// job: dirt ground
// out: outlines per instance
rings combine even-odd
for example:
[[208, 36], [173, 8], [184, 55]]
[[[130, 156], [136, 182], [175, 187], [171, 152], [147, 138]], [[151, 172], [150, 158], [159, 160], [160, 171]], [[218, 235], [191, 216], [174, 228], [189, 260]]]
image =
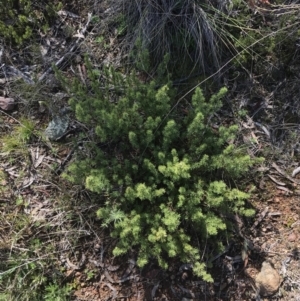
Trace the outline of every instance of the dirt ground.
[[[106, 273], [103, 269], [100, 278], [94, 282], [82, 283], [82, 288], [75, 292], [76, 300], [109, 300], [114, 296], [118, 299], [126, 301], [151, 300], [216, 300], [220, 301], [230, 300], [234, 301], [241, 300], [256, 300], [260, 298], [250, 271], [260, 270], [263, 260], [271, 262], [282, 278], [282, 283], [277, 293], [270, 297], [260, 299], [261, 300], [300, 300], [300, 255], [299, 251], [300, 245], [300, 209], [299, 196], [279, 189], [271, 181], [266, 189], [260, 192], [257, 196], [261, 194], [262, 198], [255, 201], [259, 213], [254, 223], [262, 219], [255, 227], [244, 229], [253, 244], [253, 249], [248, 251], [248, 257], [246, 261], [241, 260], [242, 241], [235, 241], [231, 243], [229, 248], [214, 261], [212, 269], [210, 269], [215, 281], [211, 284], [206, 283], [192, 276], [191, 271], [175, 261], [168, 271], [164, 271], [152, 264], [142, 271], [134, 267], [131, 272], [132, 278], [123, 283], [118, 283], [130, 266], [130, 257], [124, 259], [123, 263], [115, 262], [120, 267], [114, 272]], [[80, 280], [81, 272], [74, 275]], [[109, 258], [106, 266], [109, 266]], [[264, 217], [260, 215], [263, 211]]]

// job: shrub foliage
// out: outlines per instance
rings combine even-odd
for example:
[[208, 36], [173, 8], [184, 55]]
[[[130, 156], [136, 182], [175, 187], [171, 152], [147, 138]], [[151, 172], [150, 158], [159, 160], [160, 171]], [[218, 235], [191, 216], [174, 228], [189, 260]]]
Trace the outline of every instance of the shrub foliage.
[[22, 44], [24, 41], [29, 39], [32, 35], [35, 29], [40, 29], [47, 30], [49, 21], [54, 14], [55, 16], [55, 11], [59, 9], [61, 5], [56, 5], [53, 3], [38, 3], [38, 4], [31, 0], [20, 0], [16, 1], [12, 0], [0, 0], [0, 37], [11, 41], [17, 44]]
[[238, 126], [214, 126], [214, 113], [222, 107], [221, 99], [227, 91], [224, 87], [206, 101], [201, 89], [197, 88], [190, 102], [182, 103], [177, 100], [174, 91], [168, 83], [160, 86], [154, 81], [145, 84], [138, 81], [134, 74], [126, 77], [110, 69], [103, 70], [103, 75], [89, 66], [89, 77], [90, 83], [88, 87], [77, 81], [70, 84], [65, 81], [73, 94], [70, 104], [75, 111], [78, 119], [93, 128], [96, 138], [91, 139], [89, 151], [94, 155], [87, 158], [79, 155], [76, 161], [70, 165], [65, 177], [74, 182], [84, 184], [86, 188], [99, 194], [99, 209], [97, 213], [104, 226], [113, 225], [112, 236], [119, 239], [114, 251], [114, 255], [122, 255], [135, 246], [138, 250], [138, 266], [145, 266], [151, 257], [157, 259], [160, 266], [167, 268], [167, 258], [179, 257], [183, 262], [192, 262], [196, 273], [208, 280], [211, 279], [200, 260], [199, 250], [193, 246], [191, 230], [196, 231], [203, 240], [214, 236], [226, 228], [224, 214], [235, 213], [246, 215], [252, 214], [252, 210], [246, 209], [244, 204], [249, 195], [235, 188], [230, 188], [222, 179], [239, 177], [256, 162], [233, 144]]

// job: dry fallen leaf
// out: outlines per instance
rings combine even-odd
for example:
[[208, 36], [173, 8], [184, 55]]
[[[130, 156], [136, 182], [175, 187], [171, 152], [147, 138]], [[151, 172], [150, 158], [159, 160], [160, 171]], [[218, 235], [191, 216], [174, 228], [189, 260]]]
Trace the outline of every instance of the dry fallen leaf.
[[73, 37], [82, 38], [84, 38], [84, 35], [78, 31], [77, 30], [77, 34], [73, 35]]
[[23, 189], [30, 186], [35, 180], [36, 178], [35, 174], [31, 173], [30, 172], [30, 176], [25, 178], [22, 184], [21, 188]]
[[297, 167], [297, 168], [293, 170], [292, 175], [292, 177], [295, 177], [300, 171], [300, 167]]
[[15, 100], [12, 98], [0, 97], [0, 108], [3, 110], [9, 111], [14, 109], [15, 105]]

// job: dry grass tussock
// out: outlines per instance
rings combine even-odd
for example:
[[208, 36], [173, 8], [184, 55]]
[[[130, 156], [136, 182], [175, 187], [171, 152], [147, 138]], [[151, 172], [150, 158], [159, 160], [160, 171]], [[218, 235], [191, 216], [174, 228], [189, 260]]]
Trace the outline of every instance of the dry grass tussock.
[[145, 0], [140, 1], [121, 1], [120, 3], [129, 22], [129, 28], [127, 36], [128, 41], [131, 48], [138, 44], [143, 50], [149, 51], [150, 59], [157, 64], [161, 62], [165, 54], [171, 54], [174, 65], [190, 61], [205, 71], [210, 72], [219, 67], [221, 41], [218, 36], [216, 25], [214, 19], [218, 17], [217, 9], [221, 11], [226, 11], [226, 1], [218, 4], [219, 1], [198, 1], [190, 0], [186, 1], [168, 0], [151, 1]]

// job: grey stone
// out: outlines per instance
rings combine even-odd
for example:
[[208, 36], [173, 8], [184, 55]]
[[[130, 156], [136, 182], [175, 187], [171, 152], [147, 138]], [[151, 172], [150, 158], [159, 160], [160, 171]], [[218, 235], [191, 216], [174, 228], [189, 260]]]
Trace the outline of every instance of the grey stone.
[[55, 115], [51, 121], [49, 123], [44, 133], [46, 137], [53, 141], [60, 139], [66, 132], [69, 125], [69, 118], [67, 114], [69, 112], [64, 109], [62, 110], [61, 110], [59, 114]]
[[262, 296], [270, 296], [276, 293], [280, 286], [282, 281], [282, 279], [278, 272], [276, 271], [268, 261], [266, 261], [262, 263], [262, 267], [260, 272], [256, 275], [255, 280], [256, 285], [259, 290], [259, 294]]

